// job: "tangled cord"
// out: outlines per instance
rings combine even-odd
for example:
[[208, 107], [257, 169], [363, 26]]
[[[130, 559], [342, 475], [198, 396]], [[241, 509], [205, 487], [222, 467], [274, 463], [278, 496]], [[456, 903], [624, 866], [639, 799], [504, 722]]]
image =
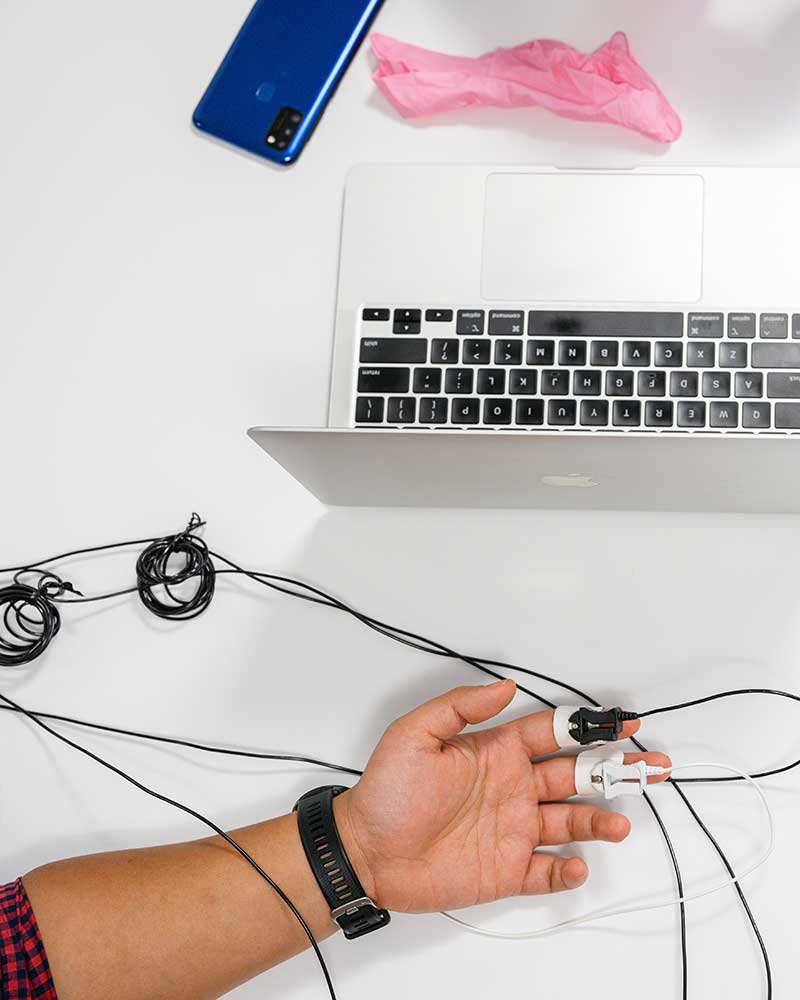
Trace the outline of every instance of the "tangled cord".
[[[162, 538], [150, 544], [140, 555], [136, 564], [137, 588], [140, 599], [146, 608], [160, 618], [175, 620], [190, 620], [205, 612], [214, 597], [216, 581], [216, 572], [207, 546], [203, 539], [194, 534], [204, 523], [197, 513], [193, 513], [186, 528], [179, 534]], [[186, 583], [195, 589], [187, 596], [174, 589]], [[170, 571], [170, 562], [176, 557], [182, 557], [182, 564], [176, 569]], [[167, 600], [155, 593], [158, 587], [166, 593]]]
[[35, 564], [16, 568], [13, 584], [0, 588], [0, 667], [19, 667], [30, 663], [43, 654], [61, 628], [61, 618], [57, 605], [67, 593], [77, 595], [66, 603], [83, 603], [136, 591], [147, 610], [163, 619], [186, 621], [195, 618], [208, 608], [215, 594], [216, 572], [207, 544], [194, 533], [206, 523], [194, 512], [183, 531], [150, 541], [136, 561], [136, 586], [97, 598], [85, 598], [71, 583], [52, 571], [39, 569]]
[[43, 586], [38, 588], [16, 582], [0, 589], [0, 666], [17, 667], [31, 662], [43, 653], [60, 629], [61, 621], [59, 611], [49, 598]]

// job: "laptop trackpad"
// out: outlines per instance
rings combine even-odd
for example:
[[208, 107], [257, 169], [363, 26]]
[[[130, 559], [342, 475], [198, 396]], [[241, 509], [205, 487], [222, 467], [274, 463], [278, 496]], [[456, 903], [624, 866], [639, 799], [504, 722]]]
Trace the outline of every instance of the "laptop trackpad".
[[487, 177], [483, 251], [482, 294], [487, 300], [593, 302], [690, 302], [700, 299], [702, 287], [703, 179], [697, 175], [629, 175], [594, 173], [545, 173], [537, 174], [493, 174]]

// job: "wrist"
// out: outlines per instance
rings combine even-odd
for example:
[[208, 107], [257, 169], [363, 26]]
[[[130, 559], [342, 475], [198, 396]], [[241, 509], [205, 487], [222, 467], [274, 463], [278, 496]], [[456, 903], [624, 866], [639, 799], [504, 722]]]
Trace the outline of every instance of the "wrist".
[[383, 907], [378, 897], [378, 889], [371, 865], [363, 841], [363, 835], [358, 830], [353, 808], [353, 792], [350, 790], [336, 797], [333, 803], [333, 811], [337, 829], [343, 846], [353, 869], [365, 893], [378, 907]]

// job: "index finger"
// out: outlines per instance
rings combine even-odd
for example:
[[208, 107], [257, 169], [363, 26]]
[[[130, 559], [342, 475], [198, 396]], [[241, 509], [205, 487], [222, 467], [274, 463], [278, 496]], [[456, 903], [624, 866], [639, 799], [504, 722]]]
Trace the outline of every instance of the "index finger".
[[[499, 728], [515, 732], [521, 739], [530, 757], [544, 756], [555, 752], [560, 749], [555, 737], [553, 723], [555, 713], [552, 709], [529, 715], [504, 725]], [[641, 723], [637, 720], [624, 723], [619, 740], [628, 739], [638, 732]]]

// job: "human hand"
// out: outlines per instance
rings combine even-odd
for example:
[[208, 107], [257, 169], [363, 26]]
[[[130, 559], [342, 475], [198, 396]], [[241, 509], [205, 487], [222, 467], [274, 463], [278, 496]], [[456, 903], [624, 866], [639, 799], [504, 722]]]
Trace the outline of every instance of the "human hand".
[[[626, 839], [631, 827], [626, 817], [603, 808], [564, 801], [575, 795], [575, 757], [560, 757], [540, 762], [531, 759], [555, 753], [551, 711], [540, 712], [483, 731], [464, 733], [465, 726], [487, 722], [510, 704], [517, 689], [511, 680], [485, 686], [461, 687], [430, 701], [390, 725], [373, 754], [359, 783], [334, 801], [335, 817], [345, 848], [367, 894], [380, 907], [400, 912], [428, 912], [460, 908], [517, 895], [537, 895], [581, 887], [589, 875], [586, 863], [579, 857], [565, 858], [539, 850], [543, 847], [598, 840], [616, 843]], [[670, 766], [670, 760], [660, 753], [626, 754], [625, 763], [645, 760], [649, 765]], [[639, 729], [639, 722], [626, 723], [622, 738], [630, 737]]]

